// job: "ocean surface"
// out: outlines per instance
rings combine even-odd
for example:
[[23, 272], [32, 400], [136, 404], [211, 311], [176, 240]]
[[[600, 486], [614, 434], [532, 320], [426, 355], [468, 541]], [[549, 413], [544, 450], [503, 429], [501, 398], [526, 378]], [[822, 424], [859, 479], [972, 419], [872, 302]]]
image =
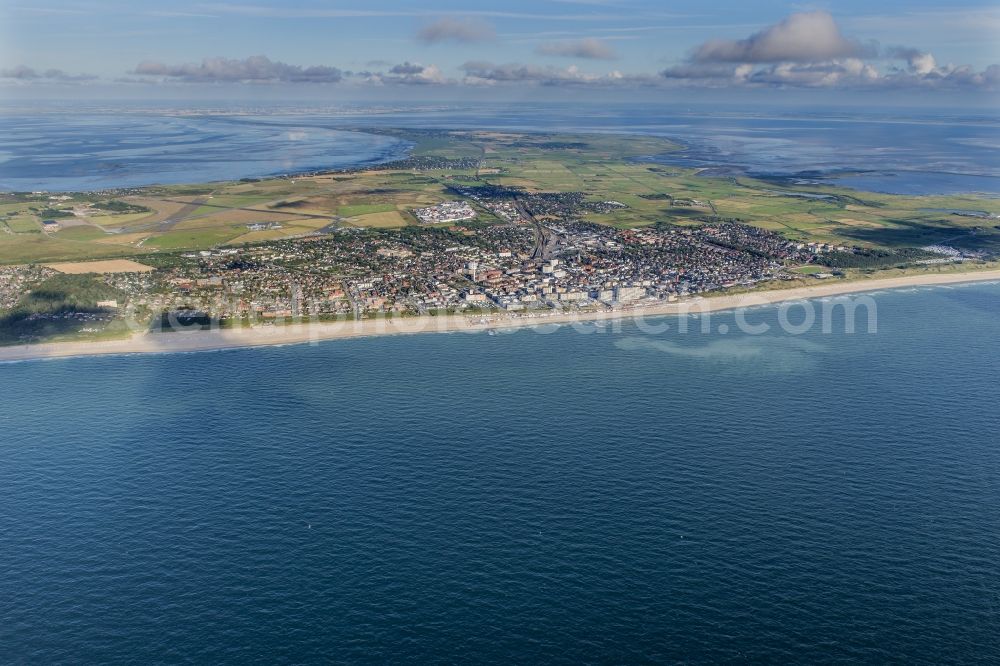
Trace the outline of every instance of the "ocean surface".
[[[747, 322], [772, 325], [765, 335], [740, 334], [733, 313], [691, 320], [686, 335], [670, 317], [665, 333], [630, 324], [484, 335], [432, 334], [205, 353], [55, 360], [0, 365], [0, 663], [300, 662], [487, 663], [999, 663], [1000, 657], [1000, 417], [998, 407], [1000, 284], [875, 293], [878, 332], [844, 334], [842, 317], [797, 336], [779, 332], [776, 307], [753, 310]], [[794, 307], [787, 318], [798, 324], [804, 311]]]
[[349, 167], [398, 159], [406, 155], [410, 144], [387, 136], [335, 130], [291, 123], [280, 127], [260, 124], [235, 124], [217, 116], [155, 115], [132, 113], [61, 113], [28, 114], [0, 114], [0, 191], [85, 191], [156, 184], [194, 183], [303, 172], [327, 168]]
[[569, 105], [524, 103], [428, 107], [340, 107], [323, 111], [285, 106], [250, 110], [198, 107], [185, 109], [123, 108], [114, 111], [56, 108], [41, 113], [8, 107], [0, 115], [0, 190], [80, 190], [119, 186], [235, 179], [380, 162], [402, 157], [409, 145], [385, 136], [342, 131], [381, 127], [449, 128], [646, 134], [666, 137], [684, 146], [682, 151], [652, 157], [662, 163], [708, 169], [710, 173], [739, 173], [766, 177], [803, 178], [808, 182], [824, 182], [864, 190], [906, 194], [980, 193], [1000, 197], [1000, 116], [990, 115], [923, 114], [908, 108], [905, 113], [820, 111], [728, 113], [711, 108], [648, 105]]

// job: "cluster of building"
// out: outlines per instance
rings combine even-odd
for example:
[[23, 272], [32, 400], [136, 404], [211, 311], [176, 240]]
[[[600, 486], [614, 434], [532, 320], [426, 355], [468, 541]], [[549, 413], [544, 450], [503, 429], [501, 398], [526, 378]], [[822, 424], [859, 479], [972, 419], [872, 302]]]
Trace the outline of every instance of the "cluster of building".
[[413, 211], [419, 222], [424, 224], [439, 223], [452, 223], [470, 220], [476, 218], [476, 213], [467, 201], [447, 201], [429, 207], [419, 208]]
[[971, 260], [980, 260], [988, 257], [988, 253], [982, 250], [971, 250], [961, 249], [946, 245], [939, 244], [925, 246], [920, 249], [938, 256], [916, 261], [920, 264], [935, 264], [957, 262], [963, 262]]
[[605, 226], [576, 222], [547, 226], [554, 239], [551, 256], [537, 258], [535, 232], [529, 224], [497, 224], [474, 229], [458, 225], [446, 227], [408, 227], [402, 230], [344, 229], [332, 234], [182, 255], [176, 262], [152, 273], [109, 275], [105, 279], [125, 295], [135, 312], [198, 311], [221, 320], [279, 321], [297, 317], [362, 318], [387, 314], [424, 314], [436, 312], [516, 312], [554, 309], [636, 307], [681, 296], [788, 277], [784, 266], [809, 260], [810, 252], [771, 232], [736, 223], [688, 227], [672, 227], [619, 230]]
[[[121, 295], [118, 310], [160, 321], [166, 313], [192, 313], [219, 321], [275, 322], [303, 317], [326, 319], [361, 318], [392, 314], [519, 312], [565, 309], [633, 308], [695, 294], [793, 277], [786, 268], [811, 261], [827, 247], [791, 242], [779, 234], [735, 221], [718, 221], [697, 226], [662, 225], [624, 230], [578, 221], [538, 222], [537, 212], [523, 214], [518, 201], [505, 193], [476, 191], [470, 198], [499, 214], [511, 205], [509, 223], [464, 226], [459, 223], [476, 215], [466, 201], [448, 202], [416, 211], [419, 220], [441, 224], [390, 229], [340, 228], [324, 234], [179, 255], [158, 255], [157, 270], [147, 273], [114, 273], [102, 278]], [[0, 309], [11, 308], [21, 295], [52, 273], [47, 268], [26, 266], [0, 268]], [[546, 218], [562, 206], [580, 206], [577, 197], [530, 199], [532, 207], [548, 206]]]
[[17, 266], [0, 266], [0, 312], [13, 308], [21, 297], [29, 293], [34, 286], [56, 273], [52, 270], [38, 265], [21, 265]]
[[501, 220], [510, 223], [526, 222], [526, 218], [516, 204], [511, 189], [488, 185], [473, 187], [451, 187], [455, 192], [474, 201], [479, 205], [488, 210]]
[[452, 186], [453, 190], [462, 196], [472, 199], [504, 221], [511, 222], [523, 221], [528, 215], [541, 219], [572, 219], [581, 217], [593, 212], [606, 213], [627, 208], [627, 204], [615, 200], [589, 201], [584, 192], [529, 192], [521, 188], [487, 184], [479, 184], [475, 186]]

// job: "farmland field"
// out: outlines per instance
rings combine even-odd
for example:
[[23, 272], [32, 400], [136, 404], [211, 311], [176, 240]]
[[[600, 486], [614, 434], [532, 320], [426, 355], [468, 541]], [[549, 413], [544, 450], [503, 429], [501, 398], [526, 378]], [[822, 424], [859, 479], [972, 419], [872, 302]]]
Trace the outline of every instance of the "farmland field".
[[105, 260], [103, 261], [60, 263], [46, 264], [47, 267], [65, 274], [79, 274], [96, 273], [100, 274], [113, 273], [142, 272], [151, 272], [154, 268], [131, 260]]

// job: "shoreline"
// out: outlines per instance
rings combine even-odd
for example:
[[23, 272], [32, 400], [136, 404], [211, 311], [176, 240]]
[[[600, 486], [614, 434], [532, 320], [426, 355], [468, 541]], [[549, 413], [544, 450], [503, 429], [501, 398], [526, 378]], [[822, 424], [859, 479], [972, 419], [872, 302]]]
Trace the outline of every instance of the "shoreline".
[[450, 315], [383, 318], [332, 322], [318, 322], [170, 333], [137, 332], [126, 338], [104, 341], [56, 342], [0, 347], [0, 363], [86, 356], [192, 352], [311, 343], [330, 340], [389, 335], [454, 332], [479, 333], [498, 330], [570, 324], [580, 322], [610, 321], [685, 314], [698, 314], [874, 291], [1000, 280], [1000, 269], [982, 271], [919, 275], [838, 282], [738, 294], [701, 297], [635, 308], [606, 311], [526, 314]]

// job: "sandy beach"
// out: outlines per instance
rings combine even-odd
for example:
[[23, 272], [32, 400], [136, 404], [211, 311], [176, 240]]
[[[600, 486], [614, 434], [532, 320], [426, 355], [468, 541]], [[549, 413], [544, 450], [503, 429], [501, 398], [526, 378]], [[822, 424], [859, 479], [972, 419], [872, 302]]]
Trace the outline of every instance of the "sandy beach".
[[249, 347], [311, 343], [327, 340], [370, 336], [446, 332], [480, 333], [510, 328], [555, 326], [584, 322], [653, 318], [668, 315], [703, 313], [882, 290], [1000, 280], [1000, 269], [976, 272], [920, 275], [868, 280], [823, 282], [805, 287], [706, 297], [659, 303], [632, 308], [603, 311], [431, 316], [392, 317], [354, 321], [297, 323], [285, 325], [267, 325], [217, 330], [164, 333], [138, 332], [127, 338], [106, 341], [46, 343], [0, 347], [0, 362], [7, 362], [80, 356], [150, 353], [190, 352]]

